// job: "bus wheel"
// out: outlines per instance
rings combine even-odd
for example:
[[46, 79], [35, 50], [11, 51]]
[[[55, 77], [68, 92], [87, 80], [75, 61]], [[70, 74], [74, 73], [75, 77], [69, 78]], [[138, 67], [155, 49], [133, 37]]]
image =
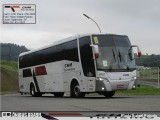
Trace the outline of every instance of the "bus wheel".
[[85, 95], [85, 93], [80, 92], [80, 87], [78, 83], [76, 82], [72, 84], [71, 91], [71, 97], [78, 98], [86, 96]]
[[58, 93], [53, 93], [55, 97], [63, 97], [64, 93], [65, 92], [56, 92]]
[[31, 84], [30, 88], [30, 92], [31, 96], [35, 97], [39, 97], [43, 95], [40, 93], [35, 92], [35, 88], [33, 84]]
[[107, 98], [111, 98], [115, 93], [115, 91], [111, 91], [103, 93], [103, 95]]
[[20, 92], [21, 95], [23, 95], [23, 92]]

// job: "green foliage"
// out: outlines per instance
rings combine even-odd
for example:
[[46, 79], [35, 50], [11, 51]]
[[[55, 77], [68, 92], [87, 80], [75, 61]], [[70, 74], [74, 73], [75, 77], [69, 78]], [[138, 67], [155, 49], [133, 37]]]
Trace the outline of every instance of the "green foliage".
[[20, 46], [15, 44], [7, 43], [0, 43], [0, 51], [1, 55], [0, 59], [3, 60], [8, 60], [17, 61], [18, 59], [18, 57], [20, 53], [30, 51], [24, 46]]
[[142, 55], [142, 57], [141, 58], [137, 58], [136, 61], [136, 65], [138, 66], [151, 67], [160, 67], [160, 55], [157, 55], [154, 54], [150, 55]]

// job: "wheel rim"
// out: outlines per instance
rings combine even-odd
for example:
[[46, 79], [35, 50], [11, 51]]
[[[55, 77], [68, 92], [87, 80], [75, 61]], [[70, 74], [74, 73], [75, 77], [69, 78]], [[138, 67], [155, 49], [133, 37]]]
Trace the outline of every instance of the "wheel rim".
[[32, 87], [31, 92], [31, 93], [33, 96], [35, 92], [34, 91], [34, 87]]
[[78, 96], [80, 92], [80, 89], [79, 85], [76, 85], [74, 88], [74, 92], [76, 96]]

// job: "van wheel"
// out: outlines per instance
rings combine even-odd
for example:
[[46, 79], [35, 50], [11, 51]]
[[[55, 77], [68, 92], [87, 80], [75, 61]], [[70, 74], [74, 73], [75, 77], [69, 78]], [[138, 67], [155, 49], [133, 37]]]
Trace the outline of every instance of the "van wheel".
[[64, 93], [65, 92], [56, 92], [58, 93], [53, 93], [55, 97], [63, 97]]
[[41, 97], [43, 95], [41, 93], [35, 92], [35, 88], [33, 84], [31, 84], [30, 89], [30, 95], [33, 97]]
[[115, 93], [115, 91], [111, 91], [103, 93], [102, 94], [107, 98], [111, 98]]
[[84, 97], [85, 95], [85, 93], [80, 92], [80, 87], [78, 83], [76, 82], [74, 82], [71, 87], [71, 97], [76, 98]]

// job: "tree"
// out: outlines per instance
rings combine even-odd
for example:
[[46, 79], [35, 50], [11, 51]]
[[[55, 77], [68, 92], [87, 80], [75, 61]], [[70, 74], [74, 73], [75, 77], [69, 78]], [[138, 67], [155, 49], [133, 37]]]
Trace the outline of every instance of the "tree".
[[1, 57], [0, 59], [3, 60], [10, 60], [17, 61], [18, 59], [18, 57], [20, 53], [30, 51], [24, 46], [20, 46], [16, 44], [8, 43], [0, 43], [0, 47]]

